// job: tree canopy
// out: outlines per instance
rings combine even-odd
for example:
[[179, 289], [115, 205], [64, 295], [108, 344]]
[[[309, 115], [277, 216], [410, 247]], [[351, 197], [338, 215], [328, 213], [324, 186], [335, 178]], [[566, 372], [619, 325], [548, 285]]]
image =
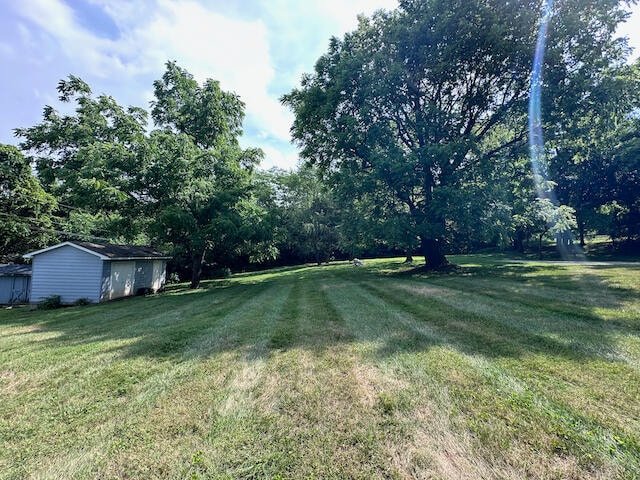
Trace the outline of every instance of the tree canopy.
[[16, 134], [24, 139], [20, 147], [32, 154], [43, 187], [67, 206], [107, 220], [100, 225], [111, 238], [149, 242], [169, 246], [177, 257], [188, 257], [192, 271], [192, 287], [198, 287], [203, 262], [208, 252], [220, 259], [226, 253], [251, 239], [251, 226], [256, 224], [244, 221], [252, 211], [251, 175], [262, 154], [259, 149], [241, 149], [238, 142], [245, 106], [236, 95], [222, 91], [218, 82], [209, 79], [201, 87], [189, 73], [172, 62], [168, 62], [165, 75], [154, 83], [156, 98], [152, 103], [152, 117], [158, 129], [148, 133], [146, 129], [147, 114], [142, 108], [123, 108], [106, 94], [94, 98], [88, 85], [73, 75], [57, 85], [61, 101], [76, 104], [75, 114], [61, 116], [51, 107], [45, 106], [42, 123], [32, 127], [17, 129]]
[[[427, 269], [448, 268], [448, 252], [472, 252], [485, 247], [542, 248], [544, 238], [555, 238], [559, 246], [570, 243], [568, 232], [577, 230], [582, 242], [588, 232], [606, 233], [613, 239], [640, 240], [640, 121], [640, 61], [628, 66], [626, 40], [614, 37], [618, 26], [627, 16], [625, 0], [450, 0], [400, 0], [398, 9], [360, 18], [356, 30], [334, 39], [299, 86], [281, 99], [296, 114], [291, 133], [306, 163], [293, 171], [256, 171], [263, 154], [260, 149], [240, 146], [245, 105], [236, 93], [224, 91], [213, 78], [200, 82], [175, 62], [167, 62], [164, 75], [153, 83], [154, 97], [149, 109], [121, 106], [110, 95], [94, 95], [86, 82], [72, 75], [58, 83], [59, 100], [74, 110], [63, 114], [46, 105], [40, 124], [15, 130], [23, 153], [13, 147], [0, 145], [0, 256], [16, 255], [56, 240], [81, 237], [132, 243], [147, 243], [173, 254], [172, 269], [198, 287], [201, 276], [226, 267], [268, 262], [295, 263], [368, 255], [424, 255]], [[535, 176], [531, 171], [527, 114], [531, 85], [541, 79], [545, 169]], [[543, 69], [534, 75], [531, 70], [544, 5], [550, 9]], [[549, 198], [536, 199], [536, 192], [548, 192]]]
[[[464, 183], [470, 168], [479, 173], [506, 149], [527, 140], [526, 110], [532, 61], [540, 12], [540, 2], [521, 0], [506, 2], [495, 0], [401, 0], [399, 8], [392, 12], [379, 12], [371, 18], [360, 18], [359, 28], [342, 39], [332, 38], [328, 52], [317, 61], [314, 73], [304, 77], [300, 88], [283, 97], [283, 102], [293, 110], [296, 118], [291, 132], [305, 159], [326, 169], [375, 178], [394, 194], [412, 220], [428, 267], [439, 268], [447, 265], [444, 249], [450, 226], [460, 220], [456, 213], [468, 186]], [[606, 69], [618, 64], [624, 53], [624, 45], [612, 39], [616, 26], [624, 17], [623, 2], [612, 0], [592, 2], [566, 0], [555, 2], [549, 45], [553, 45], [548, 55], [551, 81], [546, 92], [554, 99], [549, 108], [562, 108], [569, 98], [587, 94]]]
[[13, 259], [24, 253], [26, 249], [34, 249], [44, 247], [55, 235], [54, 215], [57, 205], [55, 198], [43, 190], [37, 179], [32, 173], [28, 159], [14, 146], [0, 144], [0, 259]]

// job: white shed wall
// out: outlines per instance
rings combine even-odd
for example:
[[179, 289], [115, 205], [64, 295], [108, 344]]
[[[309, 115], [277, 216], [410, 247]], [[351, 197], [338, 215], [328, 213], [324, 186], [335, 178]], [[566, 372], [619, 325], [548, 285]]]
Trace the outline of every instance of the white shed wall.
[[109, 299], [113, 299], [133, 295], [135, 292], [134, 288], [135, 280], [135, 261], [113, 261], [111, 265], [110, 282]]
[[70, 246], [65, 246], [34, 256], [32, 260], [32, 281], [30, 302], [36, 303], [52, 295], [60, 295], [63, 303], [72, 303], [81, 298], [85, 298], [93, 302], [98, 302], [100, 298], [102, 271], [102, 260], [98, 257]]
[[166, 260], [154, 260], [153, 263], [153, 277], [152, 284], [151, 288], [154, 293], [161, 289], [165, 285], [166, 279]]

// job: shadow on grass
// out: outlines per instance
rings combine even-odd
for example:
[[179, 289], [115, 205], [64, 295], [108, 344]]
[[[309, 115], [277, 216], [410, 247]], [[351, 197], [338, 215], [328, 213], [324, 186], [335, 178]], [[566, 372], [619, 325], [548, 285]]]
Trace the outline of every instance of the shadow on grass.
[[[541, 353], [583, 363], [597, 357], [615, 361], [616, 341], [613, 337], [621, 333], [637, 335], [638, 325], [632, 321], [608, 321], [597, 314], [596, 309], [620, 309], [625, 300], [637, 296], [635, 290], [608, 285], [599, 275], [582, 273], [570, 267], [511, 264], [483, 264], [464, 266], [449, 273], [418, 273], [391, 261], [381, 261], [365, 268], [355, 269], [345, 262], [325, 267], [295, 267], [238, 275], [230, 279], [204, 282], [204, 288], [189, 291], [185, 286], [170, 286], [164, 294], [129, 299], [85, 307], [73, 307], [47, 312], [20, 312], [13, 320], [5, 314], [0, 317], [0, 325], [32, 325], [35, 342], [42, 348], [59, 349], [91, 344], [99, 352], [108, 349], [119, 352], [122, 358], [148, 357], [177, 362], [229, 352], [245, 355], [249, 358], [263, 358], [282, 350], [301, 348], [318, 351], [354, 342], [372, 342], [379, 345], [378, 355], [387, 356], [406, 351], [422, 351], [443, 344], [469, 354], [490, 357], [518, 357], [531, 353]], [[436, 286], [444, 292], [420, 293], [420, 287]], [[335, 292], [347, 299], [337, 303]], [[40, 339], [37, 333], [56, 333]], [[581, 303], [580, 295], [591, 296]]]
[[382, 357], [394, 352], [422, 350], [424, 346], [445, 343], [469, 354], [479, 354], [489, 357], [518, 357], [527, 353], [541, 353], [581, 362], [595, 359], [618, 360], [625, 356], [618, 351], [619, 336], [639, 337], [640, 331], [640, 319], [633, 315], [623, 316], [603, 315], [603, 311], [615, 312], [625, 308], [631, 303], [638, 304], [638, 290], [613, 284], [598, 272], [621, 268], [615, 265], [589, 267], [587, 272], [572, 265], [539, 265], [491, 263], [471, 266], [462, 266], [454, 270], [436, 272], [400, 267], [394, 272], [384, 272], [389, 282], [372, 281], [363, 286], [375, 297], [397, 306], [401, 312], [428, 325], [434, 332], [435, 339], [426, 339], [418, 332], [387, 342], [380, 350]]

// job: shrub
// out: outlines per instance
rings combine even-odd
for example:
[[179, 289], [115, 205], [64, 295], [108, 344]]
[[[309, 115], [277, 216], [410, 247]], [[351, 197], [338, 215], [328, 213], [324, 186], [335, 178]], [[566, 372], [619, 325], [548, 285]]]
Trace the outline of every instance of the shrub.
[[213, 278], [230, 278], [232, 274], [231, 270], [232, 269], [224, 267], [226, 268], [220, 268], [216, 269], [212, 272], [213, 274]]
[[53, 295], [41, 300], [38, 304], [38, 309], [43, 310], [48, 310], [60, 308], [64, 305], [62, 305], [61, 297], [58, 295]]
[[83, 306], [90, 305], [92, 302], [87, 298], [78, 298], [74, 303], [75, 306]]

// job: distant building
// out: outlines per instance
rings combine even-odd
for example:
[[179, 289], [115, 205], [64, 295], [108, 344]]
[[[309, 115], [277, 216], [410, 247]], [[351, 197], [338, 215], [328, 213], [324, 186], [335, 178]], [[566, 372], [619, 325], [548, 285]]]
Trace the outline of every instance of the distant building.
[[26, 265], [9, 264], [7, 265], [0, 265], [0, 304], [16, 304], [27, 303], [29, 300], [29, 295], [31, 279], [31, 265]]
[[30, 303], [37, 303], [50, 296], [59, 295], [63, 303], [68, 304], [83, 298], [94, 303], [149, 292], [156, 292], [164, 286], [166, 277], [166, 261], [171, 257], [147, 247], [127, 245], [104, 244], [75, 241], [69, 241], [24, 255], [25, 259], [30, 259], [32, 263], [31, 288]]

